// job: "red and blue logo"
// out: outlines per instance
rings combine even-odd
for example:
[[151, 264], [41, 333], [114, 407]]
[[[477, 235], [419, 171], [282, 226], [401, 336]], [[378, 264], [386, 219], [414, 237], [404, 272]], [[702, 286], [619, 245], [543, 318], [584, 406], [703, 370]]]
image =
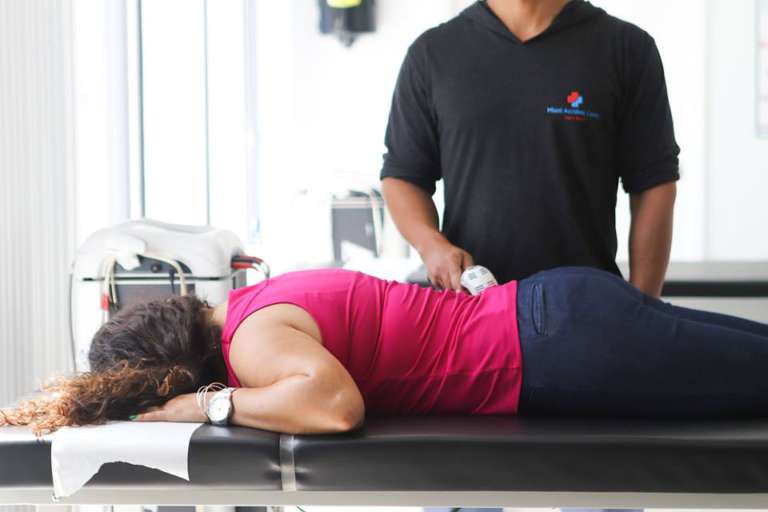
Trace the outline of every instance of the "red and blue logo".
[[567, 102], [574, 108], [579, 108], [584, 100], [582, 95], [577, 91], [572, 91], [567, 98]]
[[585, 101], [583, 96], [578, 90], [573, 90], [567, 95], [566, 100], [568, 107], [547, 107], [547, 112], [548, 114], [561, 116], [564, 120], [571, 121], [585, 121], [589, 119], [600, 119], [600, 114], [581, 108]]

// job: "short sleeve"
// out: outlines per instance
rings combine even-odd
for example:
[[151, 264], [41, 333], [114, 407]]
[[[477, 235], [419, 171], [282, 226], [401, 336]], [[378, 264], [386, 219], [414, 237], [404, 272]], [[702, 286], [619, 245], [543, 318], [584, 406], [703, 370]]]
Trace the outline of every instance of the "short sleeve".
[[678, 147], [674, 135], [673, 122], [668, 98], [662, 61], [654, 40], [648, 34], [644, 34], [639, 49], [627, 55], [627, 72], [624, 77], [625, 83], [619, 122], [618, 160], [622, 186], [627, 193], [638, 193], [663, 183], [679, 179]]
[[427, 79], [428, 73], [427, 64], [422, 52], [412, 45], [409, 49], [399, 72], [393, 96], [385, 137], [386, 151], [380, 178], [394, 177], [406, 180], [423, 188], [431, 195], [435, 190], [435, 183], [441, 178], [441, 174], [436, 116], [432, 104], [430, 87]]

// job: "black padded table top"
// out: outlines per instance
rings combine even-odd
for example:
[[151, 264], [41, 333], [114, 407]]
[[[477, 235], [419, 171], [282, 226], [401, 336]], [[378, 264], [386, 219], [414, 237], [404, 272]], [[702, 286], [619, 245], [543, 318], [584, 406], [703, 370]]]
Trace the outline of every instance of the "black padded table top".
[[[153, 468], [118, 462], [104, 464], [96, 475], [87, 483], [86, 487], [135, 488], [145, 489], [155, 487], [169, 488], [180, 487], [234, 487], [262, 490], [281, 490], [281, 477], [279, 459], [279, 434], [239, 426], [223, 427], [202, 425], [192, 434], [188, 457], [189, 481]], [[49, 437], [39, 441], [26, 427], [0, 427], [0, 487], [37, 488], [53, 488], [50, 459], [51, 443]]]
[[332, 490], [341, 487], [351, 490], [466, 490], [632, 492], [768, 492], [768, 420], [713, 422], [708, 423], [632, 421], [598, 419], [488, 417], [480, 418], [384, 418], [369, 422], [366, 430], [342, 436], [297, 437], [294, 452], [298, 490]]
[[[513, 417], [392, 417], [368, 419], [363, 430], [338, 435], [282, 436], [249, 428], [202, 425], [192, 436], [189, 454], [190, 482], [153, 469], [122, 463], [108, 463], [85, 487], [129, 488], [213, 488], [296, 491], [491, 491], [693, 493], [768, 493], [768, 419], [707, 422], [666, 422], [598, 419]], [[0, 488], [51, 488], [50, 442], [38, 442], [27, 429], [19, 427], [0, 427]]]

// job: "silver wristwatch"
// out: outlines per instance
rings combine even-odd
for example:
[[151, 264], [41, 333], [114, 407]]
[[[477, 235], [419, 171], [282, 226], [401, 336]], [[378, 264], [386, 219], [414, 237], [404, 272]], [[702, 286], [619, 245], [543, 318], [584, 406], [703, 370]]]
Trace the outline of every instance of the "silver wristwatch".
[[232, 387], [227, 387], [215, 393], [211, 399], [207, 406], [206, 414], [213, 425], [227, 425], [234, 411], [231, 395], [236, 388]]

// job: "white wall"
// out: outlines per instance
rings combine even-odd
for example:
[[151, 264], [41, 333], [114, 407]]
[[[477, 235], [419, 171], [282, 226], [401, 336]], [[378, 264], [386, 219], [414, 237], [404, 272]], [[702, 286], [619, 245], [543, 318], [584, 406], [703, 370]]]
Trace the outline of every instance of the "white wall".
[[705, 256], [714, 259], [768, 259], [768, 202], [765, 197], [768, 186], [768, 139], [756, 137], [755, 99], [756, 25], [755, 1], [710, 0], [708, 98], [709, 117], [707, 126], [709, 205], [705, 222], [709, 226]]
[[258, 120], [257, 137], [261, 186], [263, 237], [253, 250], [267, 257], [278, 270], [296, 265], [330, 261], [332, 257], [330, 234], [330, 199], [332, 193], [346, 188], [378, 185], [385, 129], [395, 80], [407, 47], [421, 32], [453, 16], [465, 2], [442, 0], [415, 1], [407, 0], [387, 0], [378, 2], [377, 32], [361, 36], [351, 48], [344, 47], [332, 36], [318, 33], [319, 13], [316, 2], [294, 1], [260, 2], [256, 11]]

